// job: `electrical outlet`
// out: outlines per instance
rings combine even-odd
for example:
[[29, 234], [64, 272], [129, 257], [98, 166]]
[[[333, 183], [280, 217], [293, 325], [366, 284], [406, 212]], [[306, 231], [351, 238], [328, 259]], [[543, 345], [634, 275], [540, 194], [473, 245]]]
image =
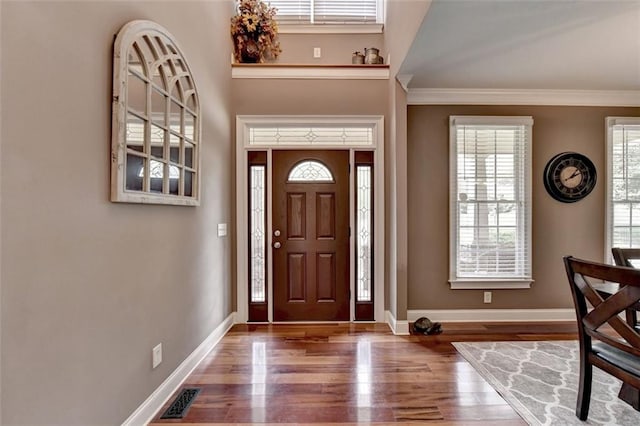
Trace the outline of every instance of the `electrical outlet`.
[[319, 47], [314, 47], [313, 53], [313, 57], [316, 58], [321, 58], [321, 48]]
[[152, 368], [156, 368], [162, 361], [162, 344], [160, 343], [152, 349]]
[[485, 291], [484, 294], [484, 303], [492, 303], [492, 292], [488, 291]]

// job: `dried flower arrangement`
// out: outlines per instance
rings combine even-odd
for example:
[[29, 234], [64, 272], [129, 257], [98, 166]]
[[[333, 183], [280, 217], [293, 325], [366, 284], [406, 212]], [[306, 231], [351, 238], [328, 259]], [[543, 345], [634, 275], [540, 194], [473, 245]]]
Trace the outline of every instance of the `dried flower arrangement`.
[[275, 18], [277, 9], [268, 5], [260, 0], [237, 0], [237, 14], [231, 18], [231, 34], [234, 44], [234, 55], [237, 62], [263, 62], [267, 59], [274, 59], [278, 57], [281, 52], [280, 44], [278, 40], [278, 27]]

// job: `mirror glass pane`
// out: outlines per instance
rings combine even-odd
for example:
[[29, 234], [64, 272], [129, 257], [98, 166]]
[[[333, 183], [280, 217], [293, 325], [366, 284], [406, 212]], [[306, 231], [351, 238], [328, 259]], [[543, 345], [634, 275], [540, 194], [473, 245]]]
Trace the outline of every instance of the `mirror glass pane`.
[[142, 60], [135, 44], [134, 44], [129, 48], [128, 61], [128, 66], [129, 72], [136, 71], [139, 75], [146, 76], [145, 68], [144, 68]]
[[164, 149], [164, 133], [165, 133], [164, 129], [152, 124], [151, 127], [151, 139], [150, 137], [151, 145], [151, 153], [154, 157], [161, 158], [165, 158], [163, 153]]
[[185, 76], [181, 78], [182, 87], [185, 92], [185, 93], [193, 90], [193, 86], [190, 78], [186, 76]]
[[187, 107], [193, 111], [195, 111], [196, 106], [195, 108], [196, 103], [195, 102], [195, 93], [192, 93], [188, 98], [186, 103]]
[[164, 174], [165, 164], [159, 161], [151, 160], [150, 163], [150, 188], [151, 192], [163, 192], [163, 178]]
[[156, 46], [157, 50], [162, 56], [166, 56], [168, 53], [168, 51], [164, 42], [162, 38], [157, 36], [156, 36], [152, 38], [155, 46]]
[[181, 133], [181, 118], [182, 108], [177, 103], [172, 101], [171, 103], [170, 120], [170, 129], [177, 133]]
[[195, 116], [189, 112], [185, 111], [185, 126], [184, 133], [185, 137], [190, 138], [188, 139], [194, 140], [195, 128], [194, 130], [195, 122]]
[[159, 66], [155, 68], [154, 68], [152, 72], [152, 80], [154, 84], [161, 88], [165, 90], [167, 86], [164, 72], [163, 67]]
[[127, 103], [130, 110], [133, 110], [141, 114], [146, 114], [146, 99], [147, 83], [145, 82], [139, 77], [129, 72], [127, 80]]
[[180, 161], [180, 138], [174, 134], [170, 134], [170, 161], [174, 162], [175, 163], [179, 163]]
[[147, 37], [143, 36], [136, 41], [137, 46], [140, 51], [143, 58], [148, 65], [147, 69], [151, 69], [150, 65], [158, 59], [156, 55], [149, 46], [149, 41]]
[[129, 113], [127, 116], [125, 135], [127, 148], [139, 152], [144, 152], [144, 138], [145, 130], [144, 121], [136, 116]]
[[193, 189], [195, 173], [187, 171], [185, 171], [184, 176], [185, 174], [184, 191], [184, 196], [193, 196]]
[[180, 172], [178, 166], [171, 165], [170, 168], [169, 191], [170, 194], [175, 195], [179, 195], [180, 181]]
[[174, 59], [173, 63], [175, 68], [178, 73], [185, 73], [187, 72], [186, 67], [181, 59]]
[[171, 61], [166, 61], [165, 63], [164, 61], [163, 67], [165, 74], [168, 78], [172, 77], [172, 76], [176, 75], [176, 74], [173, 69]]
[[126, 167], [126, 179], [125, 186], [127, 190], [139, 191], [143, 191], [143, 180], [142, 176], [143, 168], [143, 163], [144, 159], [135, 155], [131, 154], [127, 154]]
[[165, 119], [166, 115], [166, 97], [160, 93], [155, 89], [152, 89], [151, 96], [151, 118], [153, 122], [157, 123], [162, 126], [166, 125]]
[[175, 81], [171, 89], [171, 97], [180, 101], [183, 101], [183, 92], [179, 81]]
[[184, 162], [185, 166], [190, 167], [188, 168], [193, 168], [194, 160], [194, 145], [190, 143], [185, 141], [184, 145], [185, 149], [185, 153]]

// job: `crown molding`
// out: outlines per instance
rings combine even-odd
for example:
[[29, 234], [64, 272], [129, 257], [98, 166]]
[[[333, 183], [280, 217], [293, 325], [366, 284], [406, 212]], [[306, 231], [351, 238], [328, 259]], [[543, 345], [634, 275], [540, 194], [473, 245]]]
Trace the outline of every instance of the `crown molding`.
[[410, 88], [409, 90], [408, 86], [410, 82], [413, 77], [413, 74], [398, 74], [396, 77], [397, 80], [406, 93], [409, 93]]
[[408, 90], [407, 101], [408, 105], [546, 105], [569, 106], [624, 106], [631, 107], [640, 106], [640, 90], [552, 90], [530, 89], [415, 89]]

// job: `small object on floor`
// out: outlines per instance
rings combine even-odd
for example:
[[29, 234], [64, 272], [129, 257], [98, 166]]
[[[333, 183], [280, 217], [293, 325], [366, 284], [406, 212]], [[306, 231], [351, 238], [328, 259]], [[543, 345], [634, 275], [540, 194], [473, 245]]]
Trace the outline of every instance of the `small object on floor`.
[[426, 317], [421, 317], [415, 321], [413, 325], [413, 329], [414, 333], [417, 333], [427, 335], [440, 334], [442, 331], [441, 323], [437, 322], [433, 322]]

